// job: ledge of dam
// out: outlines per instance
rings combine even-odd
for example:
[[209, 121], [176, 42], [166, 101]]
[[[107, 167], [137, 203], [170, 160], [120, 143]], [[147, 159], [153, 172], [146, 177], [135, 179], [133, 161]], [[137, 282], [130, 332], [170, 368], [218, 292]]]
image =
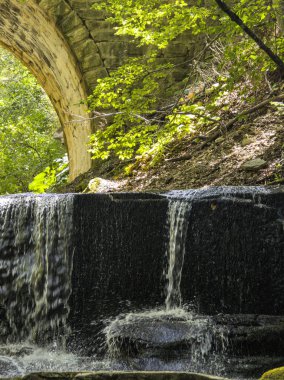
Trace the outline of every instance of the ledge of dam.
[[[109, 370], [104, 376], [117, 376], [112, 371], [142, 371], [138, 378], [147, 378], [147, 371], [162, 371], [156, 379], [208, 379], [206, 373], [230, 378], [257, 379], [264, 371], [283, 365], [284, 334], [284, 189], [259, 187], [225, 187], [183, 191], [173, 191], [166, 194], [138, 193], [38, 195], [27, 194], [0, 197], [0, 368], [6, 368], [6, 375], [46, 376], [28, 374], [32, 372], [52, 371], [77, 372], [96, 379], [84, 372]], [[191, 375], [187, 372], [205, 373], [203, 375]], [[61, 352], [63, 346], [67, 356]]]

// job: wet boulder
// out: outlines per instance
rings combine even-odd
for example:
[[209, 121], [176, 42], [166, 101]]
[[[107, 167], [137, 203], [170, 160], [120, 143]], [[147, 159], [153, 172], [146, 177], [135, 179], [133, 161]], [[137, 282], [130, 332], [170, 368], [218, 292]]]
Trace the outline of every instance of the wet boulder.
[[154, 311], [150, 313], [132, 313], [116, 319], [105, 329], [108, 348], [108, 352], [115, 357], [139, 357], [148, 356], [157, 357], [166, 360], [185, 355], [189, 358], [200, 355], [205, 356], [211, 352], [213, 345], [212, 343], [214, 327], [210, 318], [203, 316], [199, 316], [183, 311], [173, 311], [169, 312], [163, 311]]
[[263, 374], [263, 375], [260, 380], [283, 380], [284, 378], [284, 367], [280, 367], [280, 368], [273, 369]]

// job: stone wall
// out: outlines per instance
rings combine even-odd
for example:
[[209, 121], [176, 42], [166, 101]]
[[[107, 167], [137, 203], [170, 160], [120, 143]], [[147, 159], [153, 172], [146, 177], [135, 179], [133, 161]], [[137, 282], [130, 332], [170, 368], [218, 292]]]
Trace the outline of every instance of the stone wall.
[[[115, 36], [112, 25], [107, 21], [104, 12], [90, 10], [94, 0], [27, 0], [23, 2], [16, 0], [0, 0], [0, 44], [7, 48], [25, 64], [36, 77], [50, 98], [57, 112], [63, 128], [69, 154], [71, 174], [71, 179], [91, 168], [91, 161], [86, 146], [91, 130], [95, 127], [89, 119], [85, 108], [81, 103], [94, 89], [97, 79], [104, 77], [114, 70], [129, 56], [139, 56], [146, 52], [142, 48], [138, 48], [124, 37]], [[187, 71], [187, 64], [181, 64], [193, 56], [196, 45], [190, 35], [185, 35], [180, 40], [175, 42], [170, 48], [161, 55], [160, 59], [179, 64], [178, 68], [173, 71], [171, 80], [174, 82], [182, 79]]]

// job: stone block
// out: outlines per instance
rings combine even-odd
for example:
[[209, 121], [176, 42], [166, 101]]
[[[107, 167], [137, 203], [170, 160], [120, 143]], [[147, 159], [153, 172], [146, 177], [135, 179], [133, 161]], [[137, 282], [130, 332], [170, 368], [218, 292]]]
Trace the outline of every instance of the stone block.
[[97, 45], [103, 59], [113, 57], [117, 57], [126, 56], [127, 54], [127, 45], [123, 42], [116, 42], [118, 43], [112, 42], [98, 42]]
[[80, 10], [84, 10], [88, 11], [92, 8], [90, 7], [96, 2], [93, 0], [83, 0], [85, 1], [79, 0], [70, 0], [70, 3], [74, 9], [79, 11]]
[[119, 39], [119, 37], [115, 36], [115, 33], [113, 29], [114, 28], [108, 27], [104, 29], [100, 28], [96, 29], [92, 29], [90, 33], [95, 41], [98, 42], [114, 41], [115, 39]]
[[103, 78], [107, 76], [108, 76], [108, 71], [106, 70], [107, 69], [102, 67], [100, 68], [93, 69], [84, 73], [83, 77], [86, 84], [90, 92], [91, 91], [95, 88], [95, 87], [99, 78]]
[[72, 32], [72, 30], [76, 29], [82, 25], [82, 22], [78, 15], [75, 11], [71, 11], [66, 17], [64, 17], [60, 23], [60, 27], [63, 32], [64, 33], [68, 33]]
[[99, 54], [95, 53], [96, 54], [91, 54], [85, 57], [80, 61], [83, 72], [91, 71], [89, 70], [94, 68], [102, 66], [102, 62], [101, 58]]
[[117, 68], [121, 65], [122, 65], [124, 61], [123, 57], [115, 57], [111, 58], [112, 57], [104, 59], [104, 66], [107, 68]]
[[97, 19], [95, 18], [91, 18], [93, 19], [86, 19], [86, 24], [90, 30], [97, 29], [105, 29], [112, 28], [113, 30], [113, 25], [109, 21]]
[[81, 41], [86, 40], [89, 38], [89, 34], [87, 29], [82, 25], [79, 26], [79, 27], [73, 30], [68, 33], [66, 33], [66, 38], [71, 46]]
[[108, 16], [106, 12], [105, 11], [101, 11], [89, 9], [79, 9], [78, 7], [78, 12], [80, 16], [82, 19], [91, 21], [94, 20], [105, 20], [107, 17]]
[[95, 42], [91, 39], [86, 39], [88, 40], [80, 41], [77, 43], [72, 45], [72, 49], [79, 61], [83, 60], [86, 56], [92, 55], [98, 53], [98, 48]]
[[57, 2], [57, 4], [55, 12], [56, 18], [57, 18], [59, 22], [71, 12], [72, 12], [72, 9], [69, 4], [65, 1], [61, 0], [62, 1]]

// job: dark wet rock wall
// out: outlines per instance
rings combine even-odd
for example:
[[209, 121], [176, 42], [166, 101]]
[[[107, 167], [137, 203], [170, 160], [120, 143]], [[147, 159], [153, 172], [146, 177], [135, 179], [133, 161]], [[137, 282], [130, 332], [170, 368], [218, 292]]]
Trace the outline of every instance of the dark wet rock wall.
[[[166, 265], [166, 246], [167, 232], [166, 228], [167, 200], [156, 195], [122, 194], [120, 195], [85, 195], [75, 197], [74, 209], [76, 230], [75, 235], [72, 284], [72, 294], [70, 300], [70, 323], [75, 335], [79, 332], [79, 346], [85, 349], [90, 341], [90, 350], [94, 350], [93, 341], [96, 335], [96, 351], [100, 348], [104, 349], [104, 336], [101, 331], [111, 319], [122, 313], [149, 308], [154, 308], [163, 305], [165, 297], [165, 280], [164, 269]], [[78, 338], [75, 343], [78, 349]]]
[[[75, 231], [72, 289], [70, 301], [70, 321], [75, 337], [81, 336], [82, 348], [99, 336], [98, 345], [104, 347], [104, 337], [100, 332], [113, 318], [122, 313], [132, 312], [164, 306], [165, 298], [167, 264], [166, 255], [168, 240], [167, 210], [169, 201], [158, 196], [138, 194], [123, 194], [119, 195], [84, 195], [76, 196], [74, 201]], [[284, 315], [284, 192], [280, 190], [257, 194], [248, 192], [244, 193], [205, 195], [191, 200], [192, 206], [188, 221], [186, 248], [181, 280], [182, 303], [193, 305], [198, 312], [211, 315], [220, 313], [235, 314], [251, 314]]]
[[185, 259], [182, 274], [181, 292], [185, 303], [194, 303], [199, 311], [206, 314], [227, 313], [239, 313], [284, 315], [284, 192], [258, 196], [254, 198], [248, 196], [244, 198], [217, 197], [217, 198], [194, 200], [189, 222]]
[[[6, 333], [15, 326], [14, 336], [23, 328], [34, 327], [44, 315], [48, 323], [55, 314], [57, 320], [56, 331], [62, 325], [69, 309], [68, 322], [72, 330], [68, 346], [91, 354], [105, 351], [104, 328], [121, 313], [137, 312], [165, 307], [166, 294], [166, 276], [168, 264], [166, 255], [169, 236], [167, 215], [169, 200], [164, 196], [149, 194], [82, 194], [72, 196], [64, 207], [63, 194], [53, 201], [51, 196], [45, 197], [49, 204], [45, 204], [44, 197], [21, 199], [26, 211], [20, 212], [14, 201], [2, 204], [1, 231], [2, 244], [0, 254], [0, 313], [3, 317], [2, 324]], [[193, 203], [189, 214], [185, 254], [181, 280], [181, 295], [183, 304], [192, 304], [200, 313], [211, 315], [220, 313], [233, 314], [249, 314], [284, 315], [284, 190], [249, 191], [204, 192], [186, 201]], [[37, 240], [40, 233], [39, 220], [42, 224], [42, 233], [47, 229], [43, 226], [48, 222], [50, 231], [56, 226], [56, 233], [49, 235], [49, 248], [53, 253], [48, 264], [44, 238]], [[65, 267], [73, 255], [71, 286], [71, 295], [65, 285], [68, 272]], [[30, 207], [35, 204], [35, 222], [31, 224], [25, 223]], [[33, 289], [29, 284], [35, 276], [38, 281]], [[53, 249], [53, 245], [61, 242], [60, 252]], [[73, 207], [65, 219], [67, 203]], [[69, 230], [69, 238], [63, 236], [64, 228]], [[36, 335], [43, 335], [40, 327], [36, 329]], [[27, 270], [26, 259], [31, 265], [32, 271]], [[13, 216], [18, 215], [18, 222], [13, 224]], [[69, 297], [68, 307], [61, 302]], [[34, 318], [24, 321], [26, 313]], [[14, 294], [18, 294], [16, 304], [12, 298]], [[13, 243], [14, 235], [19, 237]], [[57, 207], [62, 210], [58, 215]], [[180, 193], [179, 198], [186, 196]]]

